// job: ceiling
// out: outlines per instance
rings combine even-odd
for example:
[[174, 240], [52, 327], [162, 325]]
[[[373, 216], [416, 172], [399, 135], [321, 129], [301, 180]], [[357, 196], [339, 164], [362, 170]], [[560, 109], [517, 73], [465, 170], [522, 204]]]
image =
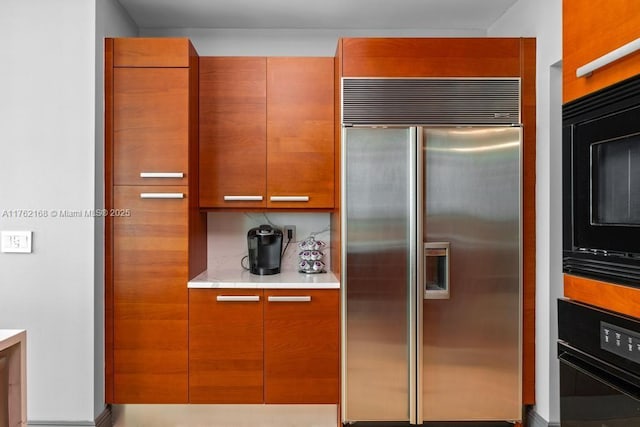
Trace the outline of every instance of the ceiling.
[[486, 30], [518, 0], [178, 0], [118, 0], [140, 28], [214, 28], [237, 29], [476, 29]]

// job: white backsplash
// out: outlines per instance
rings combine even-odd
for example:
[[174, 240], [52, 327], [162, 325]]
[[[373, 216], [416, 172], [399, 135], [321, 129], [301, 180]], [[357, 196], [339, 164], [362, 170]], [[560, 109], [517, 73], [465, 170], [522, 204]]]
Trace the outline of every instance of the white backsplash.
[[[208, 270], [214, 270], [234, 268], [242, 269], [240, 263], [242, 258], [247, 255], [247, 233], [249, 229], [264, 224], [270, 224], [281, 228], [286, 225], [296, 225], [296, 241], [291, 243], [287, 249], [281, 264], [283, 270], [297, 270], [299, 249], [297, 243], [313, 235], [318, 240], [324, 241], [327, 245], [323, 251], [324, 255], [323, 261], [327, 270], [330, 270], [330, 213], [253, 213], [231, 212], [208, 212]], [[283, 249], [286, 244], [286, 236], [283, 240]]]

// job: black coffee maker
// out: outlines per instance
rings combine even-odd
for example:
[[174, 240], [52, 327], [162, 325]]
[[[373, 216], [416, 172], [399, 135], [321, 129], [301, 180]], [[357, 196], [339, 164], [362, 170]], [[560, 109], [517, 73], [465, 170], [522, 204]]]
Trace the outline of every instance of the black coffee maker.
[[280, 273], [281, 261], [282, 243], [283, 235], [281, 230], [268, 225], [260, 225], [260, 226], [249, 230], [247, 235], [249, 267], [251, 274], [262, 275], [270, 275]]

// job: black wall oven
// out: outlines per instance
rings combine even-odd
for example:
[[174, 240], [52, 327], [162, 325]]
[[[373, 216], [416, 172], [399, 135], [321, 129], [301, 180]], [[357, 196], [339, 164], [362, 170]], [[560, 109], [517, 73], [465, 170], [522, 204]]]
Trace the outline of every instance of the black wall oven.
[[563, 267], [565, 272], [640, 287], [640, 75], [564, 105], [563, 110], [563, 200], [564, 258]]
[[560, 362], [560, 415], [562, 427], [625, 427], [640, 426], [640, 321], [586, 305], [566, 300], [558, 300], [559, 329], [558, 356]]

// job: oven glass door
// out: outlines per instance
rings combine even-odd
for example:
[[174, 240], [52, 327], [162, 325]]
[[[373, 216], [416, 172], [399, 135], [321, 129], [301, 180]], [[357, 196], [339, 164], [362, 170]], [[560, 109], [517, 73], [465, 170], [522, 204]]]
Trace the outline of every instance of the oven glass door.
[[637, 394], [637, 390], [603, 371], [598, 372], [598, 368], [582, 363], [578, 360], [569, 360], [560, 356], [560, 393], [561, 397], [560, 406], [562, 427], [619, 427], [640, 426], [640, 398]]
[[573, 186], [572, 191], [574, 238], [574, 247], [579, 248], [599, 249], [617, 252], [630, 253], [640, 253], [638, 243], [640, 236], [640, 119], [640, 107], [630, 109], [573, 126], [572, 136], [572, 162], [571, 166]]

